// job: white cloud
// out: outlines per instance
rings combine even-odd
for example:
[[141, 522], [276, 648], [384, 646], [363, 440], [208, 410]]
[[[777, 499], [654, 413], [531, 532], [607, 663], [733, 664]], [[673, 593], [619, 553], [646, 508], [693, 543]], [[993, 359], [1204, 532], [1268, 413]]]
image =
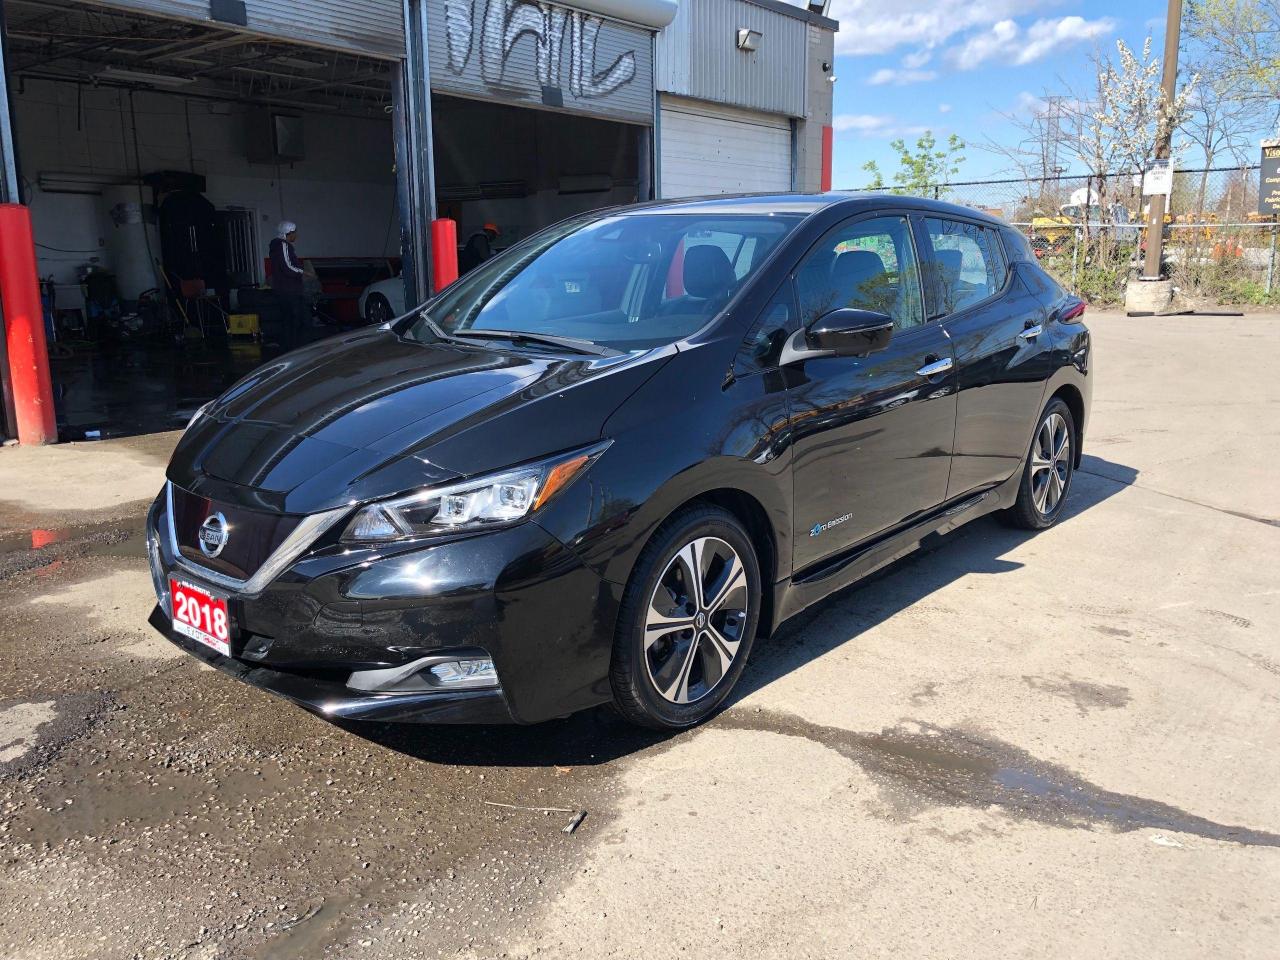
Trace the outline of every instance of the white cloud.
[[923, 67], [931, 61], [932, 57], [932, 51], [926, 49], [914, 52], [903, 57], [901, 62], [904, 68], [915, 70]]
[[884, 68], [877, 71], [868, 79], [868, 83], [873, 86], [890, 85], [895, 85], [899, 86], [935, 80], [938, 75], [935, 71]]
[[951, 112], [953, 108], [951, 104], [945, 103], [940, 103], [938, 106], [939, 113], [946, 114]]
[[832, 0], [829, 14], [840, 22], [841, 28], [835, 39], [836, 54], [868, 55], [885, 53], [905, 45], [927, 48], [937, 47], [967, 30], [987, 26], [1015, 15], [1053, 4], [1054, 0]]
[[893, 116], [868, 114], [838, 114], [833, 119], [832, 125], [836, 132], [851, 132], [867, 138], [877, 138], [890, 139], [900, 137], [917, 136], [925, 132], [927, 128], [923, 126], [908, 124]]
[[953, 65], [961, 69], [972, 69], [989, 60], [998, 59], [1010, 64], [1023, 65], [1037, 61], [1057, 51], [1077, 44], [1094, 40], [1111, 32], [1116, 28], [1116, 22], [1109, 16], [1090, 21], [1075, 15], [1052, 19], [1040, 19], [1024, 31], [1013, 19], [998, 20], [988, 29], [970, 36], [963, 44], [948, 51], [947, 58]]

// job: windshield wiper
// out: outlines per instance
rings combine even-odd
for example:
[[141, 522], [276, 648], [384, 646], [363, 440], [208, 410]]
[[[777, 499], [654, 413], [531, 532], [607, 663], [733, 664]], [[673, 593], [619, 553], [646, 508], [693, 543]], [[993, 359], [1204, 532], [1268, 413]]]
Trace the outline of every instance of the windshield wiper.
[[618, 356], [619, 352], [603, 346], [592, 341], [583, 339], [522, 331], [485, 329], [477, 330], [470, 329], [454, 334], [455, 337], [468, 338], [506, 339], [516, 343], [526, 342], [547, 345], [571, 350], [580, 353], [598, 356]]
[[419, 310], [417, 316], [423, 322], [432, 334], [438, 341], [448, 343], [457, 341], [456, 339], [445, 332], [430, 316], [425, 310]]

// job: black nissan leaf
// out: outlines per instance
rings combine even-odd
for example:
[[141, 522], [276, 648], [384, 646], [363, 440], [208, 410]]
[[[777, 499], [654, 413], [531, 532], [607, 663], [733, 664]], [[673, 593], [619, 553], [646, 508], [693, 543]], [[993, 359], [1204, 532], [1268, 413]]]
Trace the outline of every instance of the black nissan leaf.
[[258, 369], [201, 410], [180, 439], [148, 521], [149, 555], [159, 601], [150, 622], [176, 645], [224, 672], [332, 718], [427, 722], [534, 723], [609, 701], [632, 722], [670, 730], [698, 723], [727, 701], [756, 641], [798, 612], [909, 552], [929, 537], [996, 510], [1020, 527], [1044, 529], [1061, 517], [1079, 459], [1092, 388], [1084, 305], [1042, 272], [1022, 235], [979, 211], [914, 198], [836, 194], [704, 198], [599, 211], [558, 224], [512, 247], [397, 321], [306, 346]]

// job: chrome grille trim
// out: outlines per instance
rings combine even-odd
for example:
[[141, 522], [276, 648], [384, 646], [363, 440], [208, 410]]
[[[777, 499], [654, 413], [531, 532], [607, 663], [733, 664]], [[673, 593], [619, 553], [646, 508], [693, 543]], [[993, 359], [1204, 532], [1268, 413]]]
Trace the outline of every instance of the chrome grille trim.
[[249, 579], [241, 580], [193, 563], [180, 552], [174, 521], [173, 483], [166, 480], [166, 531], [175, 566], [198, 578], [241, 595], [255, 595], [260, 593], [327, 530], [351, 511], [347, 506], [319, 513], [307, 515]]

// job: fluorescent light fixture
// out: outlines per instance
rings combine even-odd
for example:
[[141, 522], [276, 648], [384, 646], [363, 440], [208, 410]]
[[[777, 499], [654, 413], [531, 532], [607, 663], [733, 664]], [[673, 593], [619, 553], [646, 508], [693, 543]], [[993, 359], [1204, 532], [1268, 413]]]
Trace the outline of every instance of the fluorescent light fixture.
[[194, 83], [196, 78], [167, 74], [160, 74], [111, 66], [99, 70], [97, 76], [106, 79], [145, 84], [164, 87], [181, 87]]
[[85, 173], [41, 171], [37, 176], [37, 185], [42, 192], [53, 193], [101, 195], [105, 186], [122, 185], [131, 182], [124, 177]]
[[328, 63], [321, 61], [317, 61], [289, 55], [284, 55], [271, 58], [272, 62], [300, 70], [317, 70], [328, 66]]

